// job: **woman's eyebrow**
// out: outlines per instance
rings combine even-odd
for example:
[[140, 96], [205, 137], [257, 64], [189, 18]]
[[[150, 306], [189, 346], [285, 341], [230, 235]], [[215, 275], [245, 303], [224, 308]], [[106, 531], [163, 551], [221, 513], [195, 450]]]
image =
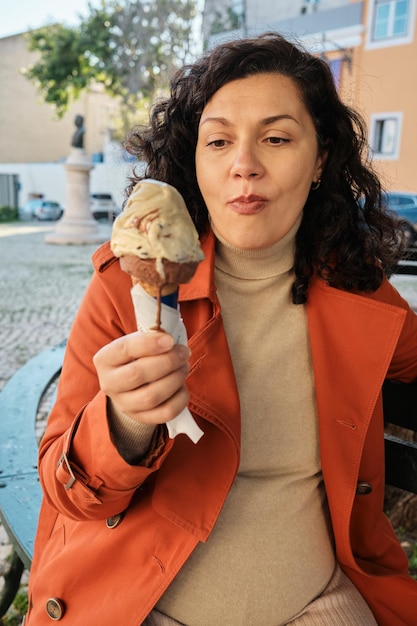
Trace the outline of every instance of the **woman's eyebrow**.
[[[280, 121], [284, 119], [288, 119], [295, 122], [295, 123], [299, 124], [298, 120], [290, 114], [281, 114], [277, 115], [272, 115], [259, 121], [261, 125], [266, 126], [278, 121]], [[202, 126], [209, 122], [218, 123], [226, 127], [233, 125], [228, 119], [220, 116], [210, 116], [202, 120], [200, 126]]]
[[262, 120], [261, 119], [261, 124], [264, 125], [269, 125], [277, 121], [280, 121], [284, 119], [288, 119], [295, 122], [295, 123], [299, 124], [299, 122], [296, 118], [289, 114], [278, 114], [280, 115], [276, 115], [268, 117]]
[[215, 117], [211, 116], [213, 117], [208, 117], [203, 119], [200, 124], [200, 126], [201, 126], [208, 122], [213, 122], [218, 123], [224, 126], [230, 126], [231, 122], [225, 118], [223, 117]]

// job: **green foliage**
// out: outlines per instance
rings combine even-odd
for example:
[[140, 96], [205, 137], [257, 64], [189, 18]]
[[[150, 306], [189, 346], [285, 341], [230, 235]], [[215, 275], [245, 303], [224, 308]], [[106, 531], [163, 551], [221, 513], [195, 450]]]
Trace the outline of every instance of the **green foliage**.
[[6, 614], [0, 620], [0, 626], [21, 626], [23, 616], [27, 613], [28, 607], [28, 598], [26, 589], [22, 587], [17, 593], [13, 601], [13, 605], [9, 609]]
[[1, 626], [20, 626], [22, 622], [22, 615], [11, 614], [7, 614], [6, 616], [2, 618], [1, 623], [0, 621]]
[[231, 7], [226, 7], [225, 12], [215, 11], [215, 17], [210, 28], [210, 34], [217, 34], [226, 31], [233, 30], [241, 28], [244, 24], [245, 20], [245, 15], [237, 12]]
[[18, 210], [15, 208], [8, 206], [0, 206], [0, 222], [7, 222], [14, 221], [18, 219]]
[[409, 566], [410, 572], [413, 577], [417, 579], [417, 543], [415, 543], [412, 549], [411, 555], [409, 557]]
[[215, 16], [211, 24], [210, 29], [210, 34], [214, 35], [222, 32], [228, 29], [228, 25], [222, 12], [221, 12], [217, 10], [215, 12]]
[[152, 97], [156, 90], [164, 87], [172, 70], [184, 63], [190, 55], [191, 35], [195, 9], [194, 0], [102, 0], [99, 9], [88, 5], [89, 13], [76, 28], [68, 28], [62, 25], [49, 25], [27, 34], [28, 49], [39, 54], [38, 60], [23, 72], [36, 84], [45, 102], [54, 105], [58, 117], [62, 117], [72, 99], [77, 99], [83, 89], [94, 83], [102, 83], [109, 94], [120, 97], [125, 108], [135, 107], [140, 99]]
[[17, 593], [13, 603], [15, 607], [20, 614], [21, 615], [25, 615], [28, 609], [28, 599], [27, 592], [22, 590]]

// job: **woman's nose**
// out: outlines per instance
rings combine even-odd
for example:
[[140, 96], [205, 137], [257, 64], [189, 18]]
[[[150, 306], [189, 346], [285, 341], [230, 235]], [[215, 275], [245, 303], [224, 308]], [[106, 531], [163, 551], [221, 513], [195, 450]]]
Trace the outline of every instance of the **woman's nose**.
[[237, 148], [230, 172], [232, 176], [235, 176], [245, 178], [253, 177], [262, 175], [263, 171], [263, 167], [254, 150], [249, 147], [242, 147]]

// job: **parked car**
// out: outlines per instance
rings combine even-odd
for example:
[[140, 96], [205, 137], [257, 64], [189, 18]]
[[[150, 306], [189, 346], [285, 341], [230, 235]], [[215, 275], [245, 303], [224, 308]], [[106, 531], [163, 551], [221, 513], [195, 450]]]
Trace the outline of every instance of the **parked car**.
[[417, 226], [417, 193], [401, 192], [390, 192], [385, 193], [385, 198], [388, 208], [396, 212], [398, 216], [405, 219], [409, 222], [416, 228]]
[[63, 208], [58, 202], [54, 201], [45, 200], [41, 200], [38, 205], [34, 209], [34, 217], [39, 220], [57, 220], [61, 218], [63, 214]]
[[42, 199], [32, 199], [25, 203], [22, 209], [19, 209], [19, 217], [22, 219], [31, 219], [35, 218], [39, 220], [57, 220], [61, 218], [63, 213], [63, 209], [59, 202]]
[[396, 213], [404, 222], [404, 229], [408, 237], [409, 245], [417, 245], [417, 193], [407, 192], [390, 192], [385, 193], [384, 200], [387, 208]]
[[104, 218], [110, 221], [113, 221], [120, 211], [117, 206], [111, 194], [107, 193], [94, 193], [90, 195], [90, 209], [92, 214], [95, 219], [99, 220]]

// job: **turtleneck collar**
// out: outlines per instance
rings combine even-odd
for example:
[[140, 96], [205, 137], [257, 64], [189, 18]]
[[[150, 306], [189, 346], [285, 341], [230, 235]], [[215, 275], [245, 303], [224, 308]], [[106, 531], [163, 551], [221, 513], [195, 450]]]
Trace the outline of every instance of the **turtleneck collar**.
[[302, 217], [301, 215], [294, 225], [286, 235], [280, 240], [271, 246], [267, 248], [253, 250], [247, 249], [242, 249], [234, 246], [228, 242], [213, 228], [216, 239], [216, 250], [215, 269], [240, 279], [257, 279], [268, 278], [286, 273], [292, 269], [294, 262], [295, 237], [301, 222]]

